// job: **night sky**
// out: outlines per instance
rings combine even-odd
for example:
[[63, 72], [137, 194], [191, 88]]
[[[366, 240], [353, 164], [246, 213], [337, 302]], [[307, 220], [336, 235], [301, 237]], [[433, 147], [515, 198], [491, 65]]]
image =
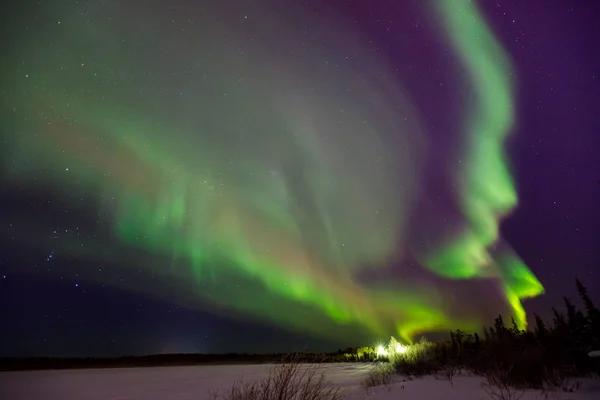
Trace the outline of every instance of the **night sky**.
[[524, 326], [534, 311], [548, 318], [551, 306], [561, 306], [563, 295], [575, 296], [575, 277], [583, 281], [595, 301], [600, 302], [600, 51], [599, 6], [593, 1], [542, 1], [392, 0], [364, 1], [189, 0], [77, 1], [52, 0], [2, 5], [3, 25], [1, 115], [0, 245], [0, 356], [108, 356], [170, 353], [323, 351], [386, 341], [391, 334], [407, 342], [421, 335], [453, 329], [478, 330], [500, 313]]

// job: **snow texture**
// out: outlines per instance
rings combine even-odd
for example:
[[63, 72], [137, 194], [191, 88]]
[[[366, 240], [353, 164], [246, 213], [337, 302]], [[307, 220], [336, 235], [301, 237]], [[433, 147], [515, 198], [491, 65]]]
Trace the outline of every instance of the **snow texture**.
[[[198, 400], [209, 400], [211, 392], [227, 389], [238, 380], [253, 381], [265, 375], [274, 365], [223, 365], [212, 366], [94, 369], [0, 372], [0, 399], [5, 400]], [[371, 364], [340, 364], [324, 364], [320, 367], [331, 385], [342, 388], [345, 400], [393, 400], [404, 399], [427, 400], [446, 400], [450, 399], [479, 400], [490, 398], [482, 388], [482, 379], [474, 376], [458, 376], [454, 378], [454, 385], [441, 377], [428, 376], [424, 378], [404, 381], [400, 376], [395, 383], [367, 390], [360, 384], [374, 365]], [[552, 393], [545, 395], [537, 391], [527, 391], [521, 400], [554, 399], [587, 400], [600, 399], [600, 381], [582, 380], [583, 386], [575, 393]]]

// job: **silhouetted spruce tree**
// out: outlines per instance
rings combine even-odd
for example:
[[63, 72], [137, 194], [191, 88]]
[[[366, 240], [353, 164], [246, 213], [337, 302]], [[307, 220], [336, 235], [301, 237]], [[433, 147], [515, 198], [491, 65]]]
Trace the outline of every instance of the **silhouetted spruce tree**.
[[549, 333], [547, 328], [546, 325], [542, 319], [538, 314], [534, 314], [535, 321], [536, 325], [534, 330], [535, 336], [538, 342], [539, 343], [543, 345], [547, 345], [547, 341], [548, 335]]
[[575, 318], [576, 312], [577, 310], [568, 297], [563, 297], [563, 298], [567, 312], [567, 323], [570, 327], [574, 324], [576, 317]]
[[458, 347], [454, 331], [450, 331], [450, 356], [453, 360], [457, 359], [458, 355]]
[[479, 335], [478, 335], [476, 331], [473, 335], [474, 340], [473, 345], [473, 350], [474, 356], [476, 356], [480, 353], [482, 345], [482, 341]]
[[590, 298], [587, 292], [587, 288], [583, 285], [579, 279], [576, 279], [576, 283], [578, 292], [585, 305], [588, 317], [592, 316], [596, 317], [600, 314], [600, 310], [596, 307]]
[[553, 317], [553, 321], [554, 327], [553, 325], [553, 330], [557, 330], [566, 328], [567, 325], [563, 314], [561, 313], [553, 307], [552, 309]]
[[495, 335], [496, 339], [500, 339], [501, 340], [506, 338], [507, 329], [506, 328], [501, 314], [495, 320], [494, 325], [495, 331]]
[[563, 328], [562, 344], [562, 348], [565, 360], [569, 360], [570, 363], [575, 364], [580, 364], [579, 360], [584, 359], [585, 348], [586, 346], [584, 342], [586, 326], [585, 319], [582, 313], [576, 309], [576, 308], [568, 297], [564, 297], [563, 299], [567, 313], [566, 316], [566, 328]]
[[576, 279], [576, 285], [580, 297], [584, 303], [586, 310], [585, 319], [586, 317], [587, 336], [586, 334], [590, 346], [595, 350], [600, 349], [600, 311], [591, 300], [587, 292], [587, 288], [583, 285], [579, 279]]
[[515, 336], [520, 336], [521, 332], [514, 318], [515, 317], [511, 317], [512, 331], [511, 333]]

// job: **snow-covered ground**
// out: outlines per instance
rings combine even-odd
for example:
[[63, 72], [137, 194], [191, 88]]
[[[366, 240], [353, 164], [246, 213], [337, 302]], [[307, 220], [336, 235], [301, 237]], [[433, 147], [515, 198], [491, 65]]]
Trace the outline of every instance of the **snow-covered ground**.
[[[274, 365], [224, 365], [215, 366], [95, 369], [10, 372], [0, 372], [0, 400], [186, 400], [209, 400], [211, 392], [226, 389], [238, 380], [250, 381], [263, 377]], [[397, 400], [401, 399], [430, 400], [441, 399], [481, 400], [490, 398], [481, 387], [481, 378], [469, 376], [455, 376], [453, 386], [446, 380], [434, 377], [428, 377], [365, 390], [360, 383], [373, 367], [371, 364], [342, 364], [326, 364], [321, 366], [322, 371], [333, 386], [342, 388], [345, 400]], [[526, 392], [522, 400], [547, 399], [600, 400], [600, 381], [584, 380], [581, 388], [575, 393], [549, 394], [546, 398], [539, 392]]]

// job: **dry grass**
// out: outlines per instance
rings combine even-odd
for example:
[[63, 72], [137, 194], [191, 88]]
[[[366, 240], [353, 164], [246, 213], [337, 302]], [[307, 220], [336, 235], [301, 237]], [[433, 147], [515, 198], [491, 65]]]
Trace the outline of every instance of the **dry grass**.
[[512, 384], [510, 380], [510, 373], [512, 368], [505, 368], [497, 367], [484, 374], [485, 380], [482, 385], [483, 388], [490, 398], [494, 400], [519, 400], [524, 395], [524, 391], [516, 388]]
[[211, 394], [211, 400], [341, 400], [341, 393], [339, 388], [329, 387], [318, 365], [302, 365], [293, 362], [276, 367], [265, 377], [253, 382], [238, 381], [228, 390]]
[[581, 385], [581, 381], [573, 381], [567, 377], [564, 372], [556, 369], [550, 369], [544, 368], [544, 373], [545, 374], [543, 391], [548, 392], [563, 392], [572, 393], [576, 392], [580, 389]]
[[445, 379], [450, 383], [453, 388], [454, 386], [454, 378], [458, 372], [458, 368], [453, 365], [448, 365], [443, 371]]

